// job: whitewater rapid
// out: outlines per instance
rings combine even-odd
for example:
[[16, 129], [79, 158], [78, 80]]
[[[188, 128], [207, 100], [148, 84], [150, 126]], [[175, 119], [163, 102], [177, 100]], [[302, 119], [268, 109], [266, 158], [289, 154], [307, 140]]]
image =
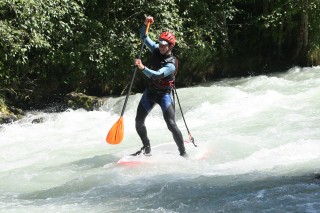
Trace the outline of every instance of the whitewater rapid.
[[[177, 90], [186, 121], [190, 131], [200, 149], [208, 151], [204, 160], [193, 160], [181, 158], [177, 155], [170, 163], [159, 163], [129, 167], [116, 165], [116, 162], [122, 157], [140, 149], [142, 145], [135, 129], [134, 118], [141, 93], [130, 96], [124, 117], [125, 132], [123, 141], [118, 145], [110, 145], [105, 142], [106, 135], [113, 124], [118, 120], [125, 97], [107, 99], [106, 104], [97, 111], [69, 110], [60, 113], [28, 112], [25, 118], [9, 125], [0, 125], [0, 212], [199, 212], [320, 212], [319, 196], [320, 192], [319, 180], [320, 148], [320, 67], [304, 68], [296, 67], [282, 73], [243, 78], [225, 79], [188, 88], [181, 88]], [[145, 121], [152, 146], [174, 141], [163, 120], [160, 108], [156, 107]], [[177, 108], [176, 119], [185, 139], [189, 138], [180, 113]], [[42, 119], [43, 123], [32, 123], [36, 119]]]

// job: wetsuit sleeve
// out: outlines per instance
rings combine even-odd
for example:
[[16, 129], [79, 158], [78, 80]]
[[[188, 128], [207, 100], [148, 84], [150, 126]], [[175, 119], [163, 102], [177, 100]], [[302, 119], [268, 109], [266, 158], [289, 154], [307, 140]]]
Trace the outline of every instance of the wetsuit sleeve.
[[175, 65], [171, 63], [167, 63], [161, 68], [157, 71], [155, 71], [146, 67], [145, 68], [143, 71], [144, 74], [148, 77], [152, 79], [160, 79], [168, 76], [174, 73], [175, 71]]
[[[158, 48], [159, 44], [158, 44], [155, 42], [147, 35], [145, 41], [145, 43], [148, 49], [152, 52], [154, 51], [154, 49]], [[140, 38], [143, 42], [143, 40], [145, 36], [146, 27], [147, 26], [143, 25], [140, 30]]]

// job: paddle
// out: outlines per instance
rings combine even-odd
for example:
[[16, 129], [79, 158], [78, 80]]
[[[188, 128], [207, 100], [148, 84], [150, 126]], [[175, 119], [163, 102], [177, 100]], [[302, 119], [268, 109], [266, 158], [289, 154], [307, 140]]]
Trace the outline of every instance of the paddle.
[[[136, 74], [137, 68], [137, 66], [135, 66], [131, 80], [130, 84], [125, 100], [120, 117], [116, 123], [112, 126], [107, 135], [106, 140], [109, 144], [118, 144], [122, 141], [124, 134], [124, 125], [123, 116], [127, 103], [129, 95], [131, 91], [134, 79]], [[151, 22], [148, 22], [145, 33], [142, 45], [139, 53], [138, 58], [139, 60], [141, 57], [142, 51], [144, 47], [145, 41]]]

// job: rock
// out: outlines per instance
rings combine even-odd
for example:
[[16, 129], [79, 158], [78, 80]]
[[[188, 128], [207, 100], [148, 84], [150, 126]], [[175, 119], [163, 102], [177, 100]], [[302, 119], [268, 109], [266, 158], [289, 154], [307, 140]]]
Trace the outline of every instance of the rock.
[[22, 110], [13, 107], [9, 107], [6, 105], [4, 100], [0, 98], [0, 124], [6, 124], [11, 123], [18, 120], [19, 119], [23, 116], [23, 114]]
[[89, 96], [82, 93], [77, 93], [73, 92], [68, 94], [67, 94], [64, 101], [67, 108], [76, 109], [82, 108], [88, 111], [91, 111], [96, 110], [103, 105], [104, 101], [101, 99], [97, 97], [93, 96]]
[[24, 114], [23, 110], [20, 109], [15, 107], [8, 107], [10, 111], [19, 117], [19, 116], [23, 116], [25, 113]]
[[0, 124], [8, 124], [13, 122], [19, 119], [18, 118], [16, 115], [12, 114], [10, 114], [0, 113]]
[[42, 117], [40, 118], [39, 118], [32, 120], [32, 124], [44, 123], [42, 122], [44, 122], [44, 118]]

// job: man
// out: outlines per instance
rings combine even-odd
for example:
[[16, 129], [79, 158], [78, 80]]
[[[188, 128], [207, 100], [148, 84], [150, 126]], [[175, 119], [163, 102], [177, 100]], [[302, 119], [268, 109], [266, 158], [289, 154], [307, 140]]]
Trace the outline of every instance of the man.
[[[177, 145], [180, 155], [184, 157], [187, 157], [181, 132], [177, 126], [175, 120], [175, 112], [171, 93], [174, 86], [175, 76], [178, 64], [176, 59], [172, 52], [172, 50], [175, 45], [176, 39], [173, 33], [169, 32], [162, 32], [159, 37], [159, 43], [154, 42], [148, 35], [145, 39], [145, 44], [152, 53], [152, 57], [148, 67], [143, 64], [140, 59], [135, 59], [135, 64], [148, 78], [148, 85], [138, 105], [136, 117], [136, 130], [142, 141], [143, 145], [140, 152], [135, 153], [139, 154], [142, 150], [145, 155], [151, 155], [150, 141], [148, 137], [145, 122], [146, 117], [155, 105], [155, 104], [159, 104], [161, 107], [165, 121], [169, 130], [170, 130]], [[144, 25], [141, 29], [140, 38], [143, 40], [145, 36], [144, 33], [146, 29], [146, 25], [150, 22], [151, 25], [154, 22], [153, 17], [150, 16], [145, 19]]]

